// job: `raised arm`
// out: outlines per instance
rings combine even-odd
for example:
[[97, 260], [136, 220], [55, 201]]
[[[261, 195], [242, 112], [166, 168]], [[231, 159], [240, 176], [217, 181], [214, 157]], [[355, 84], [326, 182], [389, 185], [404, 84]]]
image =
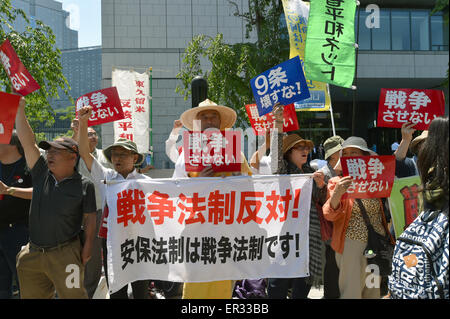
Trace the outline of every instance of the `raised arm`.
[[16, 116], [16, 122], [15, 120], [17, 134], [24, 150], [25, 156], [26, 161], [29, 168], [32, 169], [40, 156], [40, 152], [36, 142], [34, 133], [26, 117], [25, 110], [26, 101], [23, 96], [20, 100], [19, 105]]
[[412, 127], [416, 124], [414, 123], [404, 123], [402, 126], [401, 131], [402, 139], [397, 149], [394, 153], [396, 159], [401, 161], [401, 160], [405, 159], [406, 156], [409, 148], [409, 146], [413, 138], [413, 134], [416, 130]]
[[276, 104], [273, 109], [273, 114], [275, 118], [274, 128], [271, 132], [271, 148], [270, 152], [271, 162], [271, 170], [272, 174], [283, 174], [285, 170], [285, 163], [283, 159], [282, 147], [283, 145], [283, 106], [279, 104]]
[[81, 157], [84, 161], [89, 172], [91, 171], [94, 158], [90, 151], [89, 147], [88, 130], [88, 120], [91, 114], [92, 107], [86, 106], [79, 110], [79, 123], [78, 136], [79, 152]]

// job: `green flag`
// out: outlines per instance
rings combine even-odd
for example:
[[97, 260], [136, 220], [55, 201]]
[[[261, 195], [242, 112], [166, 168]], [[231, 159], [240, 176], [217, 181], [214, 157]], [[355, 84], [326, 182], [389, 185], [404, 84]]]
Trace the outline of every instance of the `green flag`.
[[307, 79], [333, 84], [351, 89], [355, 72], [355, 34], [354, 29], [356, 5], [356, 0], [315, 0], [311, 2], [306, 41], [304, 67]]
[[419, 190], [421, 183], [420, 177], [418, 175], [410, 177], [395, 179], [389, 200], [389, 204], [396, 237], [398, 237], [411, 222], [420, 214], [422, 205], [423, 206], [421, 193]]

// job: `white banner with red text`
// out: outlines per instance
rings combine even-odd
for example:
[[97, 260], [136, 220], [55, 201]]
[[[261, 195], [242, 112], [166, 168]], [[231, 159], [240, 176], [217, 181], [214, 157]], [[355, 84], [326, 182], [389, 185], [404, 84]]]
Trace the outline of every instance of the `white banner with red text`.
[[130, 70], [124, 70], [114, 69], [112, 73], [112, 86], [116, 87], [119, 95], [123, 111], [124, 119], [120, 120], [114, 122], [114, 141], [122, 137], [135, 142], [140, 153], [147, 153], [149, 150], [149, 121], [150, 115], [149, 102], [150, 96], [148, 95], [150, 82], [148, 73], [140, 73]]
[[312, 175], [273, 175], [256, 177], [239, 176], [222, 178], [162, 179], [144, 180], [127, 180], [109, 184], [107, 188], [107, 203], [109, 208], [107, 244], [108, 252], [108, 274], [111, 294], [132, 281], [149, 279], [182, 282], [201, 282], [244, 279], [305, 277], [309, 276], [309, 216], [312, 186]]

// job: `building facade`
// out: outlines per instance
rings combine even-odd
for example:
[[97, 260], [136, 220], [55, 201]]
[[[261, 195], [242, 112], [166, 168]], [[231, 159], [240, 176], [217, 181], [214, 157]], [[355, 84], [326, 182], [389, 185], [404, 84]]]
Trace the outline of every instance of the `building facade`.
[[[220, 32], [227, 43], [255, 42], [255, 34], [251, 34], [249, 39], [245, 39], [245, 25], [243, 20], [235, 15], [237, 7], [241, 13], [248, 10], [248, 2], [243, 0], [102, 0], [102, 87], [110, 87], [112, 68], [131, 68], [143, 71], [153, 67], [153, 137], [154, 161], [156, 168], [172, 168], [173, 165], [165, 154], [164, 143], [172, 128], [173, 122], [192, 104], [174, 91], [181, 82], [175, 78], [181, 67], [183, 53], [190, 40], [197, 34], [215, 35]], [[442, 15], [429, 15], [434, 4], [426, 0], [362, 0], [356, 24], [359, 35], [358, 68], [355, 82], [357, 91], [331, 86], [330, 91], [337, 134], [345, 138], [353, 134], [366, 138], [370, 145], [377, 144], [381, 154], [386, 153], [384, 149], [400, 136], [399, 130], [376, 128], [378, 99], [381, 88], [439, 88], [445, 77], [448, 67], [448, 31], [442, 20]], [[330, 114], [326, 112], [298, 112], [301, 137], [310, 138], [318, 145], [332, 134]], [[372, 11], [366, 11], [370, 4], [376, 4], [380, 10], [380, 24], [378, 28], [373, 28], [365, 22]], [[104, 124], [102, 129], [103, 143], [107, 145], [113, 142], [113, 125]], [[356, 121], [352, 122], [354, 105]]]

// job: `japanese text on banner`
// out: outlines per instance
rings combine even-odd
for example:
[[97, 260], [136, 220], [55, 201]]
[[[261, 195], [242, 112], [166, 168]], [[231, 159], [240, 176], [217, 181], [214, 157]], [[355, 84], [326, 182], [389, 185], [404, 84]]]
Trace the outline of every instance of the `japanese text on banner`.
[[174, 281], [195, 282], [283, 276], [292, 277], [308, 276], [308, 241], [309, 207], [311, 198], [312, 180], [309, 175], [288, 176], [273, 176], [254, 179], [247, 177], [227, 177], [225, 182], [222, 178], [192, 179], [172, 181], [132, 180], [107, 186], [107, 200], [109, 209], [108, 222], [108, 261], [111, 265], [110, 280], [112, 292], [129, 282], [145, 278]]
[[351, 157], [342, 157], [341, 160], [343, 175], [352, 177], [352, 183], [343, 198], [378, 198], [389, 197], [391, 192], [395, 174], [395, 156], [373, 156]]
[[429, 125], [434, 118], [444, 115], [445, 111], [445, 100], [443, 91], [439, 90], [400, 89], [385, 89], [383, 88], [380, 95], [377, 125], [379, 127], [388, 127], [399, 128], [405, 123], [409, 122], [417, 124], [413, 128], [420, 130], [427, 130]]

